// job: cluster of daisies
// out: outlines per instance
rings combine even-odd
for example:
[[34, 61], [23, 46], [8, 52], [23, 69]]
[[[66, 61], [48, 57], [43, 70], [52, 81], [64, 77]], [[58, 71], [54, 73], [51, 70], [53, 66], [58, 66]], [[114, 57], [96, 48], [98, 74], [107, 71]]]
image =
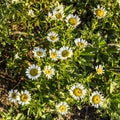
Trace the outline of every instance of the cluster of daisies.
[[[72, 14], [68, 14], [66, 17], [64, 11], [64, 6], [62, 5], [60, 5], [56, 7], [52, 10], [53, 11], [48, 13], [48, 18], [55, 20], [64, 20], [64, 18], [68, 26], [75, 28], [81, 23], [79, 16]], [[37, 64], [33, 64], [26, 69], [26, 74], [28, 78], [34, 80], [39, 78], [40, 77], [42, 72], [43, 72], [45, 76], [49, 79], [53, 79], [52, 78], [55, 74], [55, 70], [51, 65], [45, 66], [43, 70], [41, 70], [40, 66], [36, 65]], [[23, 91], [22, 90], [20, 94], [18, 91], [19, 90], [13, 90], [13, 89], [9, 91], [9, 100], [14, 103], [17, 102], [22, 105], [27, 104], [31, 101], [31, 95], [27, 90]], [[66, 60], [64, 59], [71, 58], [73, 54], [73, 49], [67, 46], [63, 46], [58, 50], [54, 49], [49, 50], [49, 56], [52, 60], [56, 61], [59, 59]], [[76, 84], [72, 86], [71, 87], [69, 91], [70, 95], [76, 100], [81, 100], [85, 97], [87, 93], [87, 89], [81, 84]], [[89, 100], [92, 105], [97, 108], [103, 104], [104, 97], [102, 96], [100, 92], [96, 91], [95, 91], [91, 93], [90, 100]], [[35, 47], [32, 52], [35, 58], [41, 59], [42, 58], [46, 56], [47, 54], [45, 49], [39, 47]], [[64, 115], [68, 113], [69, 107], [67, 103], [65, 102], [60, 102], [60, 103], [56, 105], [57, 110], [60, 114]], [[102, 18], [106, 16], [107, 12], [103, 6], [102, 8], [99, 4], [96, 9], [95, 7], [94, 9], [94, 13], [98, 19]], [[47, 37], [46, 37], [49, 42], [56, 42], [60, 40], [60, 37], [57, 32], [53, 31], [52, 31], [47, 34]], [[86, 40], [78, 38], [77, 37], [74, 41], [74, 42], [76, 46], [82, 48], [80, 49], [87, 47], [88, 43]], [[102, 75], [104, 72], [104, 70], [102, 65], [99, 65], [95, 67], [95, 69], [98, 75]], [[31, 8], [28, 12], [28, 15], [32, 17], [35, 17], [34, 11]]]
[[[31, 66], [27, 68], [26, 73], [26, 74], [30, 80], [31, 79], [34, 80], [40, 77], [41, 73], [41, 68], [38, 66], [34, 64], [32, 65]], [[46, 76], [49, 80], [50, 79], [55, 75], [55, 71], [54, 68], [52, 68], [49, 64], [47, 67], [46, 65], [43, 71], [43, 72]]]
[[[64, 11], [64, 6], [62, 5], [58, 5], [58, 7], [56, 7], [52, 10], [53, 11], [48, 13], [48, 17], [55, 20], [61, 20], [65, 19], [65, 21], [67, 24], [67, 25], [72, 27], [76, 27], [81, 23], [80, 18], [76, 15], [70, 14], [69, 13], [66, 17]], [[97, 8], [94, 8], [94, 13], [98, 19], [100, 19], [106, 16], [107, 12], [105, 8], [99, 5], [98, 4]]]
[[16, 88], [15, 90], [11, 89], [8, 94], [9, 96], [8, 95], [9, 101], [10, 101], [14, 103], [18, 102], [18, 104], [24, 105], [29, 103], [31, 100], [31, 93], [30, 95], [29, 91], [26, 90], [24, 91], [19, 92]]
[[[40, 77], [40, 76], [42, 72], [43, 71], [44, 75], [49, 79], [53, 79], [52, 78], [55, 74], [55, 70], [52, 66], [48, 65], [45, 66], [43, 70], [42, 70], [41, 69], [40, 66], [33, 64], [26, 69], [26, 74], [28, 78], [34, 80]], [[53, 49], [49, 51], [50, 55], [50, 58], [53, 60], [58, 60], [58, 58], [63, 59], [63, 60], [68, 58], [72, 56], [73, 53], [71, 48], [65, 47], [65, 46], [59, 49], [61, 50], [58, 51], [54, 49]], [[44, 49], [38, 47], [33, 50], [34, 57], [41, 58], [39, 57], [44, 57], [46, 53]], [[104, 70], [102, 65], [98, 65], [94, 67], [96, 68], [95, 69], [98, 75], [100, 75], [104, 74], [105, 70]], [[83, 43], [79, 43], [82, 47], [84, 45], [81, 45]], [[75, 42], [78, 40], [79, 40], [81, 39], [76, 39]], [[86, 42], [84, 46], [87, 44]]]
[[[78, 15], [70, 14], [69, 13], [66, 17], [64, 11], [64, 6], [63, 5], [59, 5], [53, 9], [51, 13], [50, 11], [48, 14], [48, 18], [52, 19], [53, 20], [61, 20], [61, 21], [65, 19], [65, 23], [66, 22], [68, 26], [76, 28], [74, 27], [76, 27], [81, 23], [80, 19]], [[99, 5], [98, 4], [97, 8], [94, 8], [94, 13], [98, 19], [104, 18], [106, 16], [107, 12], [105, 8]], [[28, 11], [28, 16], [35, 17], [35, 14], [33, 10], [31, 9], [29, 10]]]
[[[41, 74], [43, 70], [43, 72], [46, 76], [48, 79], [52, 79], [52, 78], [55, 74], [55, 69], [49, 65], [44, 67], [44, 68], [41, 72], [41, 68], [37, 65], [34, 64], [27, 68], [26, 73], [27, 77], [30, 79], [34, 80], [40, 77]], [[53, 60], [55, 61], [59, 59], [64, 59], [62, 60], [69, 58], [73, 55], [73, 49], [67, 46], [63, 46], [58, 50], [55, 49], [49, 50], [49, 57]], [[79, 100], [84, 98], [87, 92], [83, 85], [79, 84], [76, 84], [72, 86], [69, 92], [70, 92], [70, 94], [75, 100]], [[103, 101], [103, 96], [97, 91], [96, 91], [91, 94], [90, 99], [91, 104], [97, 108], [102, 105]], [[53, 18], [51, 19], [61, 20], [65, 17], [64, 14], [64, 7], [60, 5], [60, 6], [54, 8], [52, 12], [53, 13], [49, 13], [49, 17]], [[66, 21], [70, 26], [75, 27], [80, 24], [80, 18], [76, 15], [69, 14], [66, 18]], [[39, 59], [40, 59], [46, 56], [47, 54], [45, 49], [39, 47], [35, 47], [32, 52], [34, 56], [35, 57]], [[50, 42], [56, 42], [60, 40], [59, 34], [53, 31], [47, 34], [47, 40]], [[58, 112], [62, 114], [66, 114], [68, 110], [68, 106], [66, 102], [62, 102], [58, 104], [57, 107]], [[80, 49], [87, 47], [88, 43], [86, 40], [78, 38], [77, 37], [74, 41], [74, 42], [76, 46], [82, 48]], [[95, 9], [97, 15], [99, 15], [99, 19], [103, 14], [106, 14], [105, 9], [99, 7], [98, 5], [98, 9]], [[102, 65], [99, 65], [95, 67], [97, 74], [100, 75], [104, 73], [104, 70]]]
[[53, 9], [51, 13], [50, 11], [48, 14], [48, 18], [52, 19], [53, 20], [61, 20], [61, 21], [65, 19], [65, 23], [66, 22], [68, 26], [75, 28], [76, 27], [81, 23], [80, 18], [76, 15], [70, 14], [69, 13], [66, 17], [64, 11], [64, 6], [63, 5], [59, 5]]
[[[81, 100], [85, 97], [87, 93], [87, 89], [81, 84], [77, 83], [79, 84], [75, 84], [72, 86], [71, 87], [69, 91], [70, 95], [75, 99], [73, 100]], [[103, 95], [99, 92], [97, 91], [95, 91], [91, 94], [90, 99], [91, 100], [89, 100], [93, 107], [94, 106], [95, 108], [99, 108], [97, 107], [102, 106], [104, 99]], [[60, 102], [60, 103], [56, 105], [56, 108], [59, 114], [60, 113], [62, 115], [64, 115], [68, 113], [69, 109], [69, 104], [68, 106], [67, 102]]]

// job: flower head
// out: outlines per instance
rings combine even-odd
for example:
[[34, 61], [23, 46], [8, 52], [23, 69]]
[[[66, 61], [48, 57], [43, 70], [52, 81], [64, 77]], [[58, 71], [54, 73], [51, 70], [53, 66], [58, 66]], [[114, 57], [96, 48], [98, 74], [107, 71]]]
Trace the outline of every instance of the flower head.
[[59, 40], [59, 38], [58, 34], [54, 32], [50, 32], [49, 34], [48, 32], [47, 39], [47, 40], [51, 42], [55, 42]]
[[84, 85], [78, 84], [74, 85], [73, 85], [69, 91], [71, 96], [76, 100], [78, 100], [83, 99], [86, 94], [86, 89], [82, 86]]
[[57, 20], [62, 20], [64, 17], [64, 7], [62, 6], [57, 6], [59, 7], [55, 7], [52, 12], [53, 14], [53, 18]]
[[70, 58], [73, 54], [72, 49], [68, 47], [64, 46], [60, 48], [59, 53], [59, 58], [61, 59], [65, 59]]
[[21, 91], [18, 101], [19, 104], [23, 105], [28, 104], [31, 100], [31, 93], [30, 95], [29, 91], [25, 90], [26, 91]]
[[94, 8], [94, 13], [96, 16], [96, 17], [100, 19], [101, 18], [105, 17], [107, 13], [108, 12], [104, 9], [106, 8], [100, 7], [100, 5], [98, 5], [97, 8]]
[[100, 75], [104, 73], [103, 66], [101, 65], [99, 65], [95, 67], [97, 74], [99, 74]]
[[93, 106], [97, 108], [103, 104], [104, 97], [97, 91], [95, 91], [95, 93], [94, 91], [90, 97], [90, 102], [92, 105]]
[[63, 115], [67, 114], [68, 110], [68, 104], [65, 102], [60, 102], [56, 107], [58, 112], [62, 115]]
[[58, 59], [58, 51], [55, 49], [53, 49], [49, 51], [50, 55], [50, 58], [55, 61]]
[[69, 25], [73, 27], [77, 27], [81, 22], [79, 17], [77, 15], [69, 14], [66, 18], [67, 25]]
[[28, 77], [28, 78], [33, 80], [38, 78], [41, 74], [41, 68], [34, 64], [32, 65], [31, 66], [27, 68], [26, 73], [26, 74]]
[[83, 48], [87, 46], [88, 44], [89, 43], [85, 40], [78, 38], [76, 39], [74, 40], [76, 41], [74, 41], [76, 45], [77, 46], [81, 48]]
[[35, 17], [34, 11], [31, 9], [28, 11], [28, 15], [32, 17]]
[[49, 80], [50, 79], [55, 75], [55, 71], [54, 68], [53, 68], [50, 66], [45, 66], [44, 70], [43, 71], [43, 72], [46, 76]]
[[45, 56], [46, 55], [46, 51], [44, 49], [37, 47], [35, 48], [34, 48], [32, 52], [33, 52], [34, 56], [35, 57], [40, 58]]
[[15, 101], [16, 103], [18, 99], [20, 94], [18, 91], [19, 90], [15, 90], [11, 89], [8, 94], [9, 96], [8, 97], [10, 101], [15, 103]]

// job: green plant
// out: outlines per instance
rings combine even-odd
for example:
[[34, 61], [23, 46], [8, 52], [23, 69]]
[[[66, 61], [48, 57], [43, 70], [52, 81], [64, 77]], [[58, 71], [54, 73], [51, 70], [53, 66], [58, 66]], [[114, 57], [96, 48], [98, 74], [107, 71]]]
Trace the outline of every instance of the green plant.
[[[73, 111], [71, 109], [74, 104], [81, 110], [84, 105], [89, 106], [94, 106], [97, 112], [101, 114], [100, 118], [105, 119], [107, 115], [113, 120], [118, 120], [120, 117], [120, 95], [119, 91], [120, 87], [119, 73], [120, 69], [120, 54], [119, 56], [120, 49], [119, 26], [120, 28], [119, 19], [119, 3], [115, 0], [96, 1], [88, 0], [85, 2], [82, 0], [68, 0], [67, 2], [64, 0], [58, 0], [57, 2], [54, 0], [49, 1], [45, 0], [36, 1], [29, 0], [16, 2], [6, 1], [3, 0], [0, 5], [1, 17], [1, 23], [0, 28], [1, 34], [0, 39], [1, 63], [5, 64], [8, 74], [12, 74], [12, 79], [18, 83], [11, 86], [9, 89], [17, 89], [20, 94], [23, 95], [25, 90], [29, 91], [30, 95], [29, 104], [25, 101], [29, 98], [20, 98], [14, 103], [10, 105], [17, 106], [16, 110], [12, 108], [6, 113], [2, 112], [1, 117], [2, 115], [3, 120], [26, 120], [24, 119], [30, 120], [34, 119], [37, 120], [41, 119], [45, 120], [60, 119], [61, 115], [58, 113], [62, 113], [63, 120], [65, 118], [64, 114], [68, 113], [70, 117]], [[80, 97], [82, 93], [79, 92], [85, 88], [84, 97]], [[94, 91], [97, 91], [101, 94], [94, 94], [98, 97], [91, 96]], [[68, 105], [58, 106], [62, 102], [66, 102]], [[24, 105], [18, 101], [23, 100]], [[98, 98], [103, 103], [99, 104]], [[73, 91], [72, 95], [70, 94], [69, 90]], [[12, 96], [9, 92], [8, 98]], [[79, 97], [78, 98], [73, 96], [73, 94]], [[17, 114], [10, 114], [15, 112]], [[53, 116], [57, 113], [56, 117]]]

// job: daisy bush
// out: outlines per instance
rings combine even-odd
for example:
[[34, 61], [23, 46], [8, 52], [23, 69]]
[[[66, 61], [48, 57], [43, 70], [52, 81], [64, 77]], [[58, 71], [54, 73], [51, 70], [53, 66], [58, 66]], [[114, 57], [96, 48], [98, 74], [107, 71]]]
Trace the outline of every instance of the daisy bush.
[[119, 17], [120, 11], [119, 12], [120, 2], [116, 0], [99, 0], [95, 1], [89, 0], [86, 1], [82, 0], [43, 0], [1, 0], [0, 3], [0, 32], [0, 59], [1, 68], [6, 69], [8, 75], [12, 76], [12, 82], [8, 90], [8, 98], [6, 98], [9, 102], [9, 107], [8, 114], [6, 111], [1, 113], [2, 118], [6, 120], [8, 115], [10, 119], [29, 120], [53, 120], [66, 119], [72, 116], [74, 112], [72, 108], [76, 106], [78, 110], [82, 110], [86, 105], [86, 111], [83, 119], [86, 119], [88, 112], [87, 108], [90, 107], [98, 114], [100, 119], [107, 119], [116, 120], [120, 119], [120, 44], [120, 40], [119, 36], [120, 32], [120, 21]]

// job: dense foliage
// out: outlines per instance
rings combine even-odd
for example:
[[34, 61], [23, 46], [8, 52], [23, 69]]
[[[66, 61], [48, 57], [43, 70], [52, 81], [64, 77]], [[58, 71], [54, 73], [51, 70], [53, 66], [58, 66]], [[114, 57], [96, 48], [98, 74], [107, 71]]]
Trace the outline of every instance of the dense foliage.
[[[97, 113], [101, 115], [100, 119], [105, 119], [108, 114], [111, 120], [116, 120], [120, 119], [120, 47], [120, 21], [119, 17], [120, 11], [119, 9], [120, 5], [119, 1], [115, 0], [86, 0], [86, 2], [83, 0], [32, 0], [1, 0], [0, 4], [0, 59], [1, 69], [6, 69], [8, 74], [12, 75], [13, 82], [9, 88], [8, 93], [8, 99], [10, 103], [9, 111], [0, 113], [4, 120], [38, 120], [42, 119], [44, 120], [65, 119], [67, 115], [71, 115], [73, 112], [71, 108], [75, 105], [80, 111], [84, 105], [89, 106], [93, 106], [93, 110], [95, 108]], [[16, 97], [11, 94], [15, 92], [19, 95]]]

